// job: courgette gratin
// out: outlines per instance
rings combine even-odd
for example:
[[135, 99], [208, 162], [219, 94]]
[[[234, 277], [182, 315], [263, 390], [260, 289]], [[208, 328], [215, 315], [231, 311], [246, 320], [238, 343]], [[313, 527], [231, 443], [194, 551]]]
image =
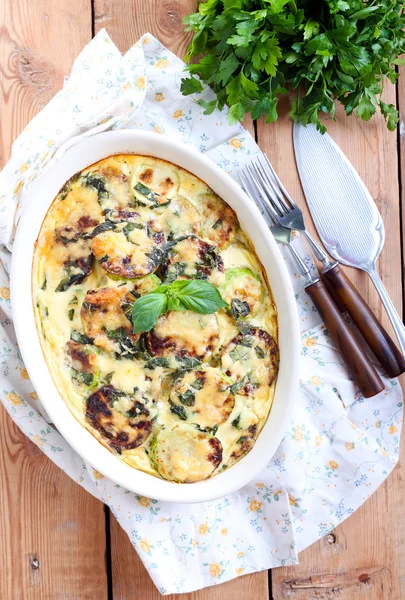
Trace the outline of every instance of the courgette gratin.
[[[134, 468], [171, 481], [189, 483], [208, 478], [229, 467], [251, 450], [268, 416], [273, 400], [278, 367], [277, 312], [264, 271], [251, 242], [241, 229], [234, 211], [203, 182], [182, 168], [156, 158], [133, 155], [117, 155], [103, 160], [74, 175], [61, 189], [44, 219], [36, 245], [33, 267], [33, 298], [37, 327], [46, 361], [56, 386], [75, 418], [106, 447]], [[170, 310], [161, 315], [150, 331], [134, 333], [131, 317], [135, 300], [164, 285], [185, 279], [211, 282], [227, 305], [212, 314], [199, 314], [191, 310]]]

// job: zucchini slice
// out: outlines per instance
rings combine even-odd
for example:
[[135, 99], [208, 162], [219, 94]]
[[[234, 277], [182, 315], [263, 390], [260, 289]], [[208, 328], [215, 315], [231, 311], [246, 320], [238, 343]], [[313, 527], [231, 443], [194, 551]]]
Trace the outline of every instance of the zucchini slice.
[[162, 224], [162, 228], [168, 233], [172, 233], [176, 237], [188, 234], [202, 235], [202, 217], [195, 206], [185, 198], [181, 196], [177, 196], [162, 214], [162, 216], [157, 217], [158, 221]]
[[224, 349], [221, 358], [221, 363], [223, 371], [236, 382], [235, 386], [238, 394], [246, 396], [253, 396], [260, 392], [271, 385], [275, 379], [277, 374], [279, 357], [277, 344], [270, 334], [261, 329], [252, 327], [246, 334], [239, 333]]
[[86, 418], [92, 427], [97, 430], [102, 437], [106, 439], [109, 446], [120, 454], [124, 450], [129, 450], [137, 448], [145, 442], [152, 430], [152, 424], [147, 400], [138, 391], [132, 396], [118, 390], [111, 385], [105, 385], [87, 398], [86, 403]]
[[167, 282], [171, 282], [179, 277], [207, 279], [214, 269], [222, 270], [222, 261], [215, 246], [208, 243], [193, 235], [181, 239], [172, 246], [168, 252], [166, 261], [162, 268], [162, 273]]
[[172, 429], [163, 429], [151, 443], [150, 458], [158, 473], [165, 479], [181, 483], [191, 483], [208, 478], [218, 467], [222, 459], [222, 445], [218, 438], [197, 430], [191, 426], [185, 425], [177, 425]]
[[109, 273], [128, 279], [139, 278], [155, 271], [163, 260], [164, 254], [161, 247], [164, 241], [163, 234], [155, 232], [145, 225], [131, 222], [121, 222], [116, 224], [114, 228], [100, 233], [92, 239], [92, 249], [95, 257], [102, 268]]
[[146, 276], [139, 279], [133, 280], [133, 293], [137, 296], [141, 296], [145, 294], [153, 292], [161, 283], [161, 281], [154, 273], [150, 273], [152, 274]]
[[131, 177], [131, 186], [136, 204], [153, 208], [157, 208], [169, 205], [171, 201], [178, 193], [180, 182], [179, 174], [175, 169], [173, 165], [155, 159], [151, 164], [145, 163], [135, 167]]
[[113, 156], [103, 160], [97, 163], [97, 172], [106, 180], [105, 187], [109, 195], [98, 199], [99, 202], [102, 207], [105, 214], [111, 210], [120, 207], [126, 207], [132, 196], [130, 185], [130, 180], [131, 168], [125, 161]]
[[159, 318], [156, 324], [147, 335], [147, 344], [150, 351], [154, 356], [169, 357], [192, 357], [204, 361], [209, 360], [218, 343], [218, 323], [214, 314], [201, 315], [192, 311], [184, 310], [186, 311], [170, 311]]
[[264, 288], [260, 277], [247, 267], [225, 269], [223, 283], [221, 287], [222, 298], [232, 307], [235, 318], [244, 317], [249, 314], [252, 317], [256, 315], [261, 307], [264, 299]]
[[224, 375], [216, 368], [208, 367], [204, 370], [192, 371], [186, 374], [174, 387], [170, 395], [170, 400], [171, 412], [176, 414], [176, 407], [183, 410], [188, 422], [197, 424], [203, 428], [214, 428], [225, 422], [229, 417], [233, 409], [235, 401], [234, 396], [231, 391], [231, 386], [225, 380]]
[[54, 230], [47, 240], [47, 245], [53, 249], [53, 254], [62, 268], [62, 276], [55, 290], [59, 292], [66, 291], [70, 286], [81, 283], [91, 271], [93, 258], [91, 248], [90, 236], [95, 227], [99, 226], [103, 219], [101, 209], [93, 195], [80, 187], [80, 173], [78, 177], [73, 177], [66, 185], [66, 191], [59, 195], [59, 201], [50, 208], [49, 216], [54, 224]]
[[200, 196], [204, 221], [204, 237], [217, 245], [221, 249], [223, 249], [233, 242], [239, 230], [239, 223], [236, 215], [229, 205], [224, 202], [220, 197], [213, 193], [206, 193]]
[[141, 335], [132, 333], [132, 325], [130, 321], [130, 315], [135, 298], [126, 286], [121, 287], [105, 287], [88, 291], [82, 304], [80, 314], [85, 334], [94, 340], [94, 345], [108, 352], [114, 352], [121, 356], [127, 355]]

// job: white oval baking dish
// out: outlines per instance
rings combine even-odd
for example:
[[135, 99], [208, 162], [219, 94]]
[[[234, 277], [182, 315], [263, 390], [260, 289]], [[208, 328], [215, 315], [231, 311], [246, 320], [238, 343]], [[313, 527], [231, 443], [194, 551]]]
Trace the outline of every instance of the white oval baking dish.
[[[210, 160], [188, 146], [173, 141], [159, 134], [129, 130], [105, 132], [88, 138], [67, 150], [63, 157], [42, 175], [30, 190], [25, 210], [19, 224], [14, 245], [11, 272], [11, 295], [13, 316], [20, 350], [31, 380], [48, 414], [59, 431], [79, 455], [101, 473], [126, 489], [155, 499], [183, 503], [208, 501], [231, 493], [241, 488], [256, 476], [272, 458], [281, 440], [292, 412], [298, 385], [300, 345], [298, 317], [292, 285], [281, 254], [259, 211], [234, 181]], [[75, 173], [105, 157], [120, 153], [130, 153], [155, 156], [172, 162], [188, 170], [203, 180], [236, 211], [242, 226], [253, 242], [257, 253], [266, 270], [278, 311], [279, 329], [280, 365], [274, 401], [269, 417], [252, 450], [234, 466], [210, 479], [191, 484], [178, 484], [160, 479], [130, 467], [104, 447], [83, 427], [75, 419], [55, 387], [43, 356], [35, 324], [31, 290], [32, 262], [34, 247], [43, 220], [50, 205], [64, 183]]]

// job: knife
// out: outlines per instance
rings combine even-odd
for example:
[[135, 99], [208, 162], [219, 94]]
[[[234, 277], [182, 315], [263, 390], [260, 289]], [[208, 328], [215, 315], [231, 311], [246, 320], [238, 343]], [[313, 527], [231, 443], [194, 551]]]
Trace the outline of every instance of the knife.
[[384, 244], [385, 237], [382, 219], [375, 203], [360, 177], [345, 155], [328, 134], [320, 134], [314, 125], [303, 126], [294, 124], [294, 147], [297, 166], [309, 209], [322, 243], [331, 256], [343, 264], [364, 270], [371, 278], [382, 300], [398, 339], [402, 354], [398, 350], [387, 332], [378, 321], [364, 300], [340, 268], [331, 269], [324, 273], [324, 277], [332, 286], [339, 300], [350, 315], [374, 354], [391, 378], [405, 372], [405, 328], [376, 270], [376, 262]]

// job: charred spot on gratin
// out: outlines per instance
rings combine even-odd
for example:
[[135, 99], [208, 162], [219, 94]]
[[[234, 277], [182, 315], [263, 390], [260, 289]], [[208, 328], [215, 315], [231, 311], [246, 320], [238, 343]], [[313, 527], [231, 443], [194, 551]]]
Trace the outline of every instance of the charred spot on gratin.
[[86, 373], [90, 373], [95, 371], [97, 366], [97, 355], [93, 350], [82, 344], [70, 340], [67, 342], [66, 349], [67, 355], [72, 359], [72, 365], [77, 371], [81, 371]]
[[111, 386], [107, 384], [88, 397], [86, 403], [86, 417], [92, 426], [101, 435], [108, 440], [108, 445], [120, 454], [124, 450], [131, 450], [140, 446], [145, 442], [152, 430], [152, 422], [147, 418], [151, 414], [144, 404]]

